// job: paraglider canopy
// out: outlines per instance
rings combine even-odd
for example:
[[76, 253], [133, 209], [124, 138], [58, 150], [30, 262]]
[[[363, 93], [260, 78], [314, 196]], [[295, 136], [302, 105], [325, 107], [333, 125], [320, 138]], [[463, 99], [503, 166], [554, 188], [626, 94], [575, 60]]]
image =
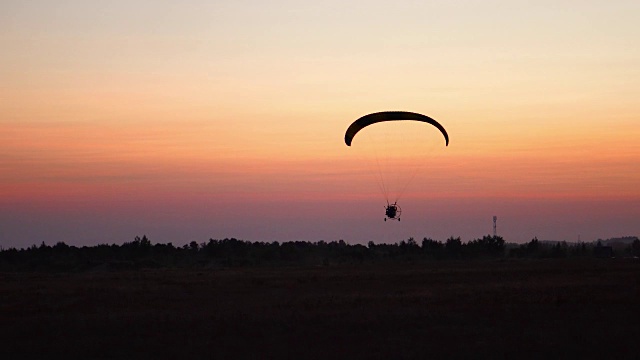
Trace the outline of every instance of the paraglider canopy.
[[449, 137], [444, 127], [435, 120], [425, 115], [412, 112], [398, 111], [389, 111], [387, 112], [379, 112], [366, 115], [353, 122], [348, 128], [345, 134], [345, 142], [347, 146], [351, 146], [351, 143], [354, 137], [359, 131], [368, 126], [376, 123], [388, 121], [411, 120], [428, 123], [436, 127], [443, 135], [447, 146], [449, 142]]

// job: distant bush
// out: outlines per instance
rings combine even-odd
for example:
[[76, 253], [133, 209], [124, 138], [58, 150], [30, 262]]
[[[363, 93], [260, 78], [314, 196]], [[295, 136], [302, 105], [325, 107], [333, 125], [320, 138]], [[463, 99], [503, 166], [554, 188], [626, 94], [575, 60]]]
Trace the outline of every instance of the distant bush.
[[593, 256], [594, 244], [580, 243], [570, 244], [564, 241], [560, 242], [540, 242], [537, 238], [533, 238], [530, 242], [520, 245], [516, 248], [511, 249], [509, 252], [509, 257], [526, 258], [557, 258], [578, 257]]

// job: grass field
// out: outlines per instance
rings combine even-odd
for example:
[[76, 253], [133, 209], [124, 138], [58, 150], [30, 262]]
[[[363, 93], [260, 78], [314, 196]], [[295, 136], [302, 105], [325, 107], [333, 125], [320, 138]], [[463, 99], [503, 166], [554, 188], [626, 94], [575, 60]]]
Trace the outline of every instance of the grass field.
[[103, 271], [63, 274], [23, 273], [0, 273], [0, 357], [4, 359], [33, 358], [213, 358], [217, 359], [308, 358], [312, 359], [357, 358], [393, 359], [410, 358], [600, 358], [639, 358], [640, 351], [640, 262], [629, 259], [501, 260], [336, 266], [305, 268], [252, 268], [197, 271], [193, 270]]

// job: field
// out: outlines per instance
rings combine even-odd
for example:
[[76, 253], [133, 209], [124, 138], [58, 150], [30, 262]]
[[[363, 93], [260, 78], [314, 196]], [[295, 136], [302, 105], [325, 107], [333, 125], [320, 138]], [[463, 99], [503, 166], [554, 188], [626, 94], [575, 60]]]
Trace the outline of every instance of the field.
[[339, 266], [185, 270], [100, 271], [58, 274], [32, 273], [0, 273], [0, 355], [3, 359], [34, 358], [197, 358], [236, 359], [281, 358], [300, 359], [362, 358], [385, 359], [416, 358], [574, 358], [638, 358], [640, 350], [640, 262], [632, 259], [499, 260]]

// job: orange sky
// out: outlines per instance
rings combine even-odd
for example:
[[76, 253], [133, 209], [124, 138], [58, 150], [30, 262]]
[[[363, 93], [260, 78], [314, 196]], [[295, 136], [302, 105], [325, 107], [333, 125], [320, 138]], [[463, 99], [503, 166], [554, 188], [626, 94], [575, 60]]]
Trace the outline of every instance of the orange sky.
[[[577, 5], [548, 2], [415, 2], [357, 1], [348, 3], [276, 1], [272, 3], [188, 1], [184, 2], [114, 1], [104, 5], [78, 1], [45, 2], [5, 1], [0, 6], [0, 149], [0, 214], [5, 219], [0, 232], [0, 246], [26, 246], [43, 238], [77, 243], [122, 242], [146, 232], [153, 241], [204, 241], [210, 237], [236, 237], [251, 240], [298, 240], [397, 241], [410, 236], [444, 238], [453, 234], [468, 239], [488, 234], [492, 215], [503, 218], [506, 241], [528, 241], [532, 236], [570, 240], [638, 234], [640, 210], [640, 84], [640, 53], [637, 2], [584, 1]], [[403, 196], [404, 224], [381, 224], [384, 203], [363, 132], [349, 149], [342, 140], [348, 124], [364, 114], [386, 110], [416, 111], [434, 117], [446, 127], [452, 141], [446, 149], [429, 128], [423, 142], [433, 144], [423, 159], [407, 137], [392, 154], [422, 165]]]

